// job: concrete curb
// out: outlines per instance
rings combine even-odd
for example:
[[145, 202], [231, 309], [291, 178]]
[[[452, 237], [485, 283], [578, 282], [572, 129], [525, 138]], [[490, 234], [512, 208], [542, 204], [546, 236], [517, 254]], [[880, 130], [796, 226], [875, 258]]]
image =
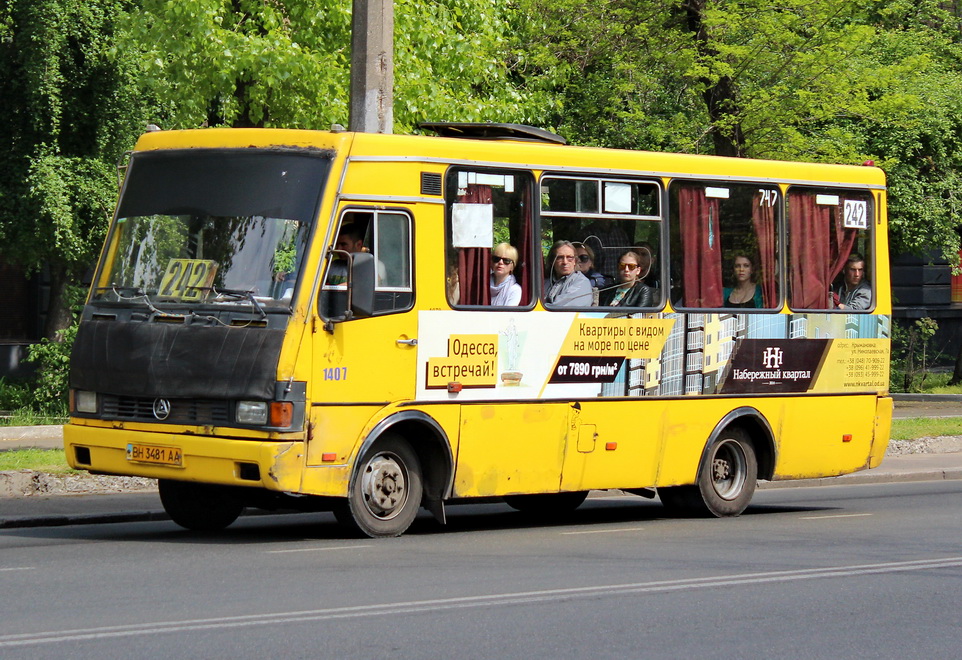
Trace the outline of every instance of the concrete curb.
[[9, 518], [0, 518], [0, 529], [51, 527], [74, 525], [83, 525], [163, 521], [170, 520], [169, 516], [163, 511], [141, 511], [137, 512], [60, 515], [34, 516], [17, 516]]
[[47, 439], [62, 440], [63, 434], [63, 425], [38, 425], [36, 426], [0, 426], [0, 440], [22, 440]]
[[928, 402], [932, 403], [943, 402], [962, 402], [962, 394], [922, 394], [900, 393], [894, 393], [890, 395], [894, 401], [921, 402]]
[[111, 476], [80, 473], [56, 474], [25, 469], [9, 471], [0, 471], [0, 501], [6, 498], [26, 498], [40, 496], [82, 495], [157, 492], [156, 480], [140, 477]]
[[873, 474], [871, 471], [824, 478], [767, 482], [759, 483], [758, 490], [800, 487], [840, 486], [850, 485], [952, 480], [962, 480], [962, 468], [951, 468], [947, 469], [925, 469], [913, 472]]

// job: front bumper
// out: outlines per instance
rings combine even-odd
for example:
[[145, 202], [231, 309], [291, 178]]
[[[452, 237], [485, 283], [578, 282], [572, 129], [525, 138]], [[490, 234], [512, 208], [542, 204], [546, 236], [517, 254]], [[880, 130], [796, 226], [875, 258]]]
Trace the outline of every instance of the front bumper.
[[[262, 441], [254, 439], [244, 440], [177, 433], [153, 432], [66, 424], [64, 428], [64, 443], [67, 462], [71, 467], [101, 473], [248, 487], [259, 487], [282, 492], [300, 492], [306, 447], [302, 441]], [[128, 460], [127, 445], [141, 445], [178, 448], [182, 451], [181, 466], [171, 466]]]

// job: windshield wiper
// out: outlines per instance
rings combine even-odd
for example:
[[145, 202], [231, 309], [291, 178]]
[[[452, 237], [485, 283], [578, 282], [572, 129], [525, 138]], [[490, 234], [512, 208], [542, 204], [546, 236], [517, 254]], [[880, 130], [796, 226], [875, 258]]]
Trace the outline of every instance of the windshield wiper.
[[259, 313], [262, 319], [268, 317], [263, 307], [256, 299], [252, 290], [247, 290], [211, 287], [187, 287], [211, 292], [218, 297], [226, 297], [234, 299], [243, 299], [249, 301], [254, 309]]

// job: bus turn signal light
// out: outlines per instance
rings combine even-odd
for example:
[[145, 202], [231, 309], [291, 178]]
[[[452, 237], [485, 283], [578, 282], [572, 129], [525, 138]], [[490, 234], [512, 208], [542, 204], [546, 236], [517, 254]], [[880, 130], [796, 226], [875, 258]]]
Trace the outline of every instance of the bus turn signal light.
[[843, 434], [842, 439], [843, 443], [846, 443], [851, 442], [852, 438], [852, 434]]
[[293, 421], [293, 403], [285, 401], [276, 401], [270, 403], [270, 417], [269, 415], [270, 426], [284, 428], [290, 427]]
[[447, 385], [447, 391], [450, 393], [459, 393], [462, 389], [462, 384], [459, 382], [449, 382]]
[[607, 442], [605, 446], [606, 451], [612, 451], [616, 449], [617, 449], [617, 442]]

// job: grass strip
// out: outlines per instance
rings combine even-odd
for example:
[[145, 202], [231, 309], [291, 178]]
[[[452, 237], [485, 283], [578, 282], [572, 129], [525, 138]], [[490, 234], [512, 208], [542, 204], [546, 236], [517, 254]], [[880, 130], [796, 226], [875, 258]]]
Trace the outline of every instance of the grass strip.
[[913, 418], [893, 419], [892, 426], [891, 438], [895, 440], [912, 440], [924, 437], [951, 436], [962, 435], [962, 417], [946, 417], [944, 418]]
[[64, 449], [18, 449], [16, 450], [0, 451], [0, 471], [7, 471], [27, 469], [39, 472], [55, 474], [66, 474], [78, 472], [69, 467], [66, 462]]

